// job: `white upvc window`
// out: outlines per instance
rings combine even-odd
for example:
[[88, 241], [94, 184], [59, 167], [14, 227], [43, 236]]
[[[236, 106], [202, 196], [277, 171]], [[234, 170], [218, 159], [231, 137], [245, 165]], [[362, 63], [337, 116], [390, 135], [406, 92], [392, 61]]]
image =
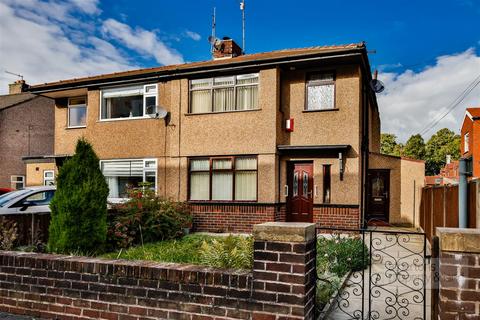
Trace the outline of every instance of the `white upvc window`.
[[101, 90], [101, 101], [100, 120], [118, 120], [146, 118], [157, 113], [156, 107], [158, 100], [158, 88], [157, 84], [149, 84], [145, 85], [141, 85], [122, 87], [109, 88]]
[[467, 132], [464, 136], [464, 153], [470, 152], [469, 151], [469, 133]]
[[190, 81], [190, 113], [209, 113], [254, 110], [259, 109], [258, 94], [259, 74], [256, 73], [231, 76], [225, 76], [212, 78], [196, 79]]
[[51, 186], [55, 185], [55, 174], [54, 170], [44, 170], [43, 175], [43, 184], [46, 186]]
[[12, 175], [11, 178], [11, 188], [16, 190], [23, 189], [25, 186], [25, 176], [21, 175]]
[[115, 160], [101, 160], [100, 163], [101, 170], [105, 177], [109, 188], [109, 200], [112, 201], [128, 198], [128, 189], [138, 187], [140, 183], [146, 182], [151, 184], [151, 188], [156, 192], [157, 188], [157, 159], [117, 159]]
[[68, 98], [68, 128], [82, 128], [86, 127], [87, 106], [86, 101], [86, 97], [78, 97], [74, 98]]

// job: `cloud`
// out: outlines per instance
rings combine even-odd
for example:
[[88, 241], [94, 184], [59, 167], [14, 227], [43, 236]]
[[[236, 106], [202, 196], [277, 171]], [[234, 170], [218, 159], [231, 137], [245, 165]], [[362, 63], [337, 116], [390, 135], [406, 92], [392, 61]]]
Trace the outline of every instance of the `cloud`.
[[197, 33], [192, 31], [187, 30], [186, 32], [185, 30], [185, 35], [195, 41], [197, 41], [201, 40], [201, 38], [200, 34]]
[[[3, 72], [6, 70], [22, 74], [29, 85], [65, 79], [126, 70], [142, 67], [141, 63], [132, 58], [135, 52], [142, 54], [145, 59], [153, 59], [161, 64], [179, 63], [183, 61], [181, 54], [166, 45], [157, 37], [155, 32], [137, 27], [133, 29], [129, 26], [112, 19], [104, 21], [100, 20], [99, 0], [0, 0], [0, 94], [8, 94], [8, 84], [17, 79]], [[102, 30], [104, 25], [116, 28], [119, 33], [114, 40], [110, 34], [106, 35]]]
[[[380, 73], [378, 78], [385, 83], [386, 90], [378, 96], [379, 109], [382, 123], [382, 131], [396, 134], [403, 143], [413, 134], [419, 133], [430, 123], [446, 112], [449, 106], [467, 87], [479, 75], [480, 65], [480, 58], [472, 47], [464, 52], [456, 54], [441, 56], [436, 59], [436, 63], [417, 72], [407, 70], [401, 73]], [[423, 137], [427, 139], [440, 128], [446, 127], [458, 133], [462, 124], [466, 107], [480, 106], [480, 84], [458, 106], [428, 132]]]
[[132, 29], [129, 25], [120, 22], [114, 19], [108, 19], [103, 22], [102, 29], [103, 33], [111, 38], [116, 40], [131, 49], [141, 53], [154, 56], [157, 62], [163, 64], [178, 64], [184, 62], [182, 55], [175, 50], [167, 46], [164, 42], [160, 40], [155, 32], [145, 30], [139, 27]]

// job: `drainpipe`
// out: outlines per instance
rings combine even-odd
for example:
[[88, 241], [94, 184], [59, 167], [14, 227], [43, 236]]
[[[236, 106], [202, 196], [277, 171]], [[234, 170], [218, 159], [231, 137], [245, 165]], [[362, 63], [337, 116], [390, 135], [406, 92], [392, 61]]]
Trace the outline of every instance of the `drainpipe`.
[[468, 226], [467, 201], [468, 201], [467, 190], [467, 164], [466, 159], [463, 158], [459, 160], [459, 181], [458, 206], [459, 228], [467, 228]]

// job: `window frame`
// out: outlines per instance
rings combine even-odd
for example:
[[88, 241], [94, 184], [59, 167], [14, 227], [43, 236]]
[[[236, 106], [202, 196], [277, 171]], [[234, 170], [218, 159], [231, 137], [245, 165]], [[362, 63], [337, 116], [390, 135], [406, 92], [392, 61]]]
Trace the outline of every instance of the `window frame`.
[[[337, 76], [335, 70], [315, 70], [305, 73], [305, 90], [304, 107], [303, 112], [319, 112], [334, 111], [338, 110], [336, 102], [336, 84]], [[333, 108], [317, 109], [308, 109], [308, 88], [311, 86], [320, 86], [323, 85], [333, 85]], [[333, 79], [331, 80], [309, 80], [310, 77], [316, 74], [331, 74]]]
[[[215, 77], [203, 78], [199, 78], [189, 79], [189, 98], [188, 115], [209, 114], [213, 114], [233, 112], [238, 112], [255, 111], [261, 109], [258, 102], [256, 108], [247, 109], [243, 109], [239, 110], [237, 104], [237, 88], [242, 87], [250, 87], [257, 86], [257, 95], [259, 100], [260, 82], [260, 72], [253, 72], [251, 73], [231, 75], [226, 75]], [[228, 110], [214, 111], [214, 95], [215, 89], [227, 89], [229, 88], [233, 88], [234, 94], [233, 98], [234, 104], [234, 110]], [[210, 111], [204, 112], [192, 112], [192, 93], [196, 91], [204, 91], [209, 89], [210, 93]], [[242, 84], [238, 84], [238, 77], [245, 76], [249, 75], [256, 75], [258, 80], [254, 83]], [[215, 85], [215, 79], [220, 78], [228, 78], [233, 77], [233, 85]], [[208, 86], [192, 89], [192, 81], [196, 80], [202, 80], [210, 82]]]
[[[86, 96], [79, 96], [75, 97], [72, 97], [68, 98], [67, 105], [67, 128], [71, 129], [80, 128], [86, 128], [87, 126], [88, 112], [87, 104], [88, 106], [88, 97]], [[70, 110], [76, 108], [85, 108], [85, 124], [81, 125], [74, 126], [70, 125]], [[86, 103], [82, 104], [77, 104], [71, 105], [70, 102], [73, 99], [77, 99], [80, 98], [84, 98]]]
[[[325, 204], [330, 204], [332, 201], [332, 173], [331, 175], [332, 165], [330, 164], [323, 164], [322, 167], [322, 202]], [[326, 195], [327, 189], [327, 183], [328, 185], [328, 190], [329, 194], [328, 195], [328, 200], [327, 197], [327, 193]], [[328, 175], [326, 174], [328, 171]]]
[[[235, 155], [233, 156], [212, 156], [194, 157], [188, 158], [188, 179], [187, 186], [188, 190], [187, 195], [188, 202], [223, 203], [254, 203], [258, 202], [258, 155]], [[236, 172], [256, 172], [256, 192], [254, 200], [235, 200], [235, 188]], [[232, 172], [232, 200], [212, 200], [213, 176], [213, 172]], [[190, 200], [191, 192], [191, 172], [209, 172], [209, 200]], [[255, 158], [256, 170], [246, 169], [236, 169], [235, 162], [237, 158]], [[209, 160], [209, 170], [199, 170], [191, 171], [191, 164], [192, 160]], [[227, 159], [231, 160], [232, 165], [231, 169], [213, 169], [213, 160], [225, 160]]]
[[[142, 119], [152, 119], [147, 112], [146, 99], [148, 97], [155, 97], [155, 106], [157, 106], [159, 97], [158, 88], [158, 83], [150, 83], [148, 84], [134, 84], [123, 86], [110, 87], [100, 88], [100, 92], [99, 97], [100, 97], [99, 110], [99, 117], [98, 121], [102, 122], [117, 121], [133, 120]], [[141, 116], [126, 117], [120, 118], [102, 118], [102, 112], [104, 105], [105, 100], [103, 96], [105, 90], [114, 89], [123, 89], [127, 90], [128, 88], [137, 87], [142, 86], [142, 102], [143, 104], [142, 109], [143, 115]], [[146, 93], [146, 87], [150, 86], [155, 86], [154, 93]], [[150, 114], [156, 114], [157, 110], [155, 112]]]
[[470, 150], [469, 145], [470, 147], [470, 141], [469, 141], [470, 136], [469, 132], [468, 132], [464, 134], [464, 148], [463, 152], [464, 154], [469, 152]]
[[[113, 162], [136, 161], [143, 161], [142, 176], [142, 182], [145, 183], [146, 181], [146, 173], [149, 172], [155, 172], [155, 185], [154, 189], [156, 196], [158, 193], [158, 159], [156, 158], [128, 158], [124, 159], [103, 159], [99, 161], [100, 170], [101, 170], [103, 176], [102, 164], [105, 162]], [[113, 202], [126, 200], [130, 198], [117, 197], [113, 198], [109, 197], [109, 201]], [[155, 169], [147, 168], [145, 163], [149, 161], [154, 161], [155, 163]]]
[[[52, 181], [54, 186], [55, 184], [55, 170], [44, 170], [43, 173], [43, 185], [46, 186], [51, 186], [46, 184], [44, 184], [48, 181]], [[50, 179], [49, 177], [47, 180], [46, 174], [48, 173], [52, 173], [52, 178]]]
[[[20, 190], [25, 188], [25, 176], [23, 175], [11, 175], [10, 178], [10, 182], [11, 188], [16, 190]], [[13, 184], [16, 183], [14, 184], [21, 183], [22, 185], [22, 187], [20, 188], [13, 188]], [[21, 178], [21, 181], [15, 180], [14, 182], [14, 177], [17, 178]]]

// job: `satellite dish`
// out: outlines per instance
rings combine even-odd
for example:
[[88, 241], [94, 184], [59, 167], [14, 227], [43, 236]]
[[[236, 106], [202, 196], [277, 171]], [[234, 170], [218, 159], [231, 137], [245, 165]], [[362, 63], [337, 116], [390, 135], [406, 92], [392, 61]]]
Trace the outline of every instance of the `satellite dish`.
[[220, 50], [222, 46], [222, 40], [219, 39], [215, 37], [211, 36], [209, 36], [208, 39], [209, 43], [217, 50]]
[[377, 79], [372, 79], [370, 82], [370, 86], [372, 90], [376, 93], [380, 93], [384, 91], [385, 88], [384, 83]]
[[208, 38], [208, 42], [212, 45], [213, 45], [216, 39], [216, 38], [210, 35]]
[[164, 108], [160, 106], [155, 106], [151, 105], [153, 106], [147, 106], [146, 111], [147, 115], [152, 118], [161, 119], [163, 119], [167, 117], [168, 113], [168, 111]]

